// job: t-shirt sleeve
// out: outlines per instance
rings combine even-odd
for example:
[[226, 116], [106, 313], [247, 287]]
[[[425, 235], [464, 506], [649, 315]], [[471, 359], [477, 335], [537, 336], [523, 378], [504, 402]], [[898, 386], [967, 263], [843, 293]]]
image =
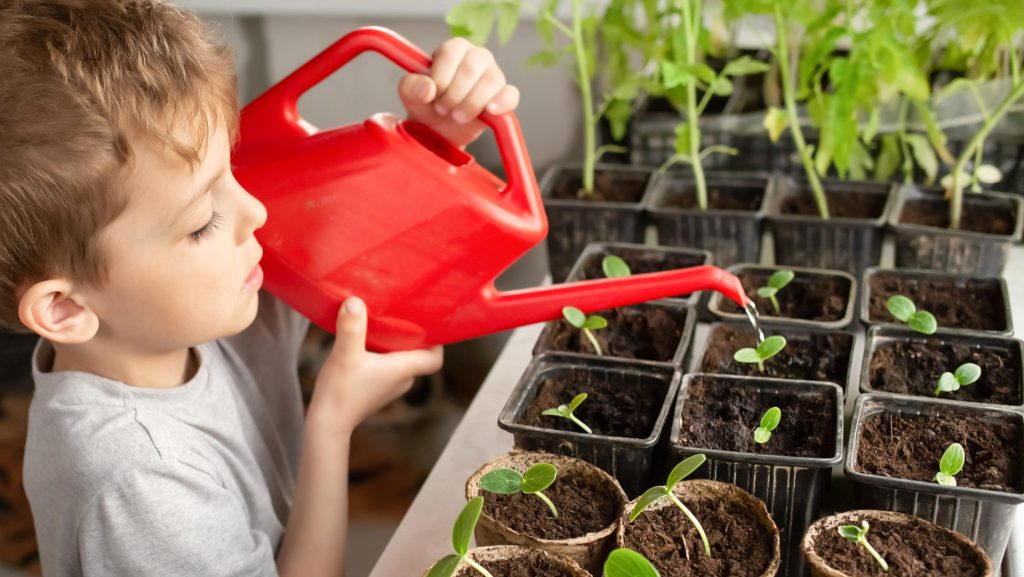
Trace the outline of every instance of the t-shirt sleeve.
[[88, 576], [270, 576], [277, 575], [274, 547], [268, 535], [250, 529], [248, 514], [241, 501], [208, 475], [180, 462], [162, 462], [122, 474], [91, 501], [80, 522], [78, 536], [82, 575]]

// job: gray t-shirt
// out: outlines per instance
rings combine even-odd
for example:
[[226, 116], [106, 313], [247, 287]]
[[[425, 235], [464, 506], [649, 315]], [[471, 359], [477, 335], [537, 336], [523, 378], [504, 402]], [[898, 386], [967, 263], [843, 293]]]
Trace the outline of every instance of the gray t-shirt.
[[91, 374], [73, 371], [51, 372], [53, 348], [42, 339], [32, 361], [36, 388], [30, 410], [23, 479], [34, 516], [44, 574], [48, 577], [79, 576], [276, 576], [275, 558], [292, 503], [301, 445], [303, 414], [296, 367], [299, 346], [309, 322], [278, 300], [262, 292], [259, 315], [253, 325], [238, 335], [198, 346], [199, 369], [191, 381], [171, 389], [138, 388]]

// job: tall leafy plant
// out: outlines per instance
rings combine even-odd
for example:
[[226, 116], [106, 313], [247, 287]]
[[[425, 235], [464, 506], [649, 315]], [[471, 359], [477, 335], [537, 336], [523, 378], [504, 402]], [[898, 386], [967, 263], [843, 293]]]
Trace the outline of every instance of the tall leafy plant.
[[[536, 14], [538, 32], [544, 43], [544, 49], [531, 57], [527, 64], [546, 66], [567, 65], [580, 92], [583, 115], [584, 156], [582, 185], [580, 196], [586, 197], [593, 193], [596, 161], [606, 152], [623, 151], [622, 147], [613, 145], [596, 146], [597, 121], [614, 105], [614, 112], [621, 121], [623, 115], [622, 103], [631, 99], [639, 89], [634, 75], [621, 74], [617, 79], [622, 84], [611, 88], [610, 93], [603, 99], [600, 107], [596, 108], [592, 85], [597, 67], [597, 44], [602, 22], [597, 2], [583, 0], [568, 0], [571, 6], [571, 19], [566, 23], [557, 16], [561, 0], [545, 0], [536, 4], [525, 0], [471, 0], [457, 5], [447, 14], [446, 19], [454, 35], [467, 37], [474, 43], [485, 44], [497, 24], [499, 41], [506, 42], [518, 27], [521, 12], [526, 10]], [[626, 70], [621, 60], [618, 71]], [[614, 6], [621, 6], [625, 0], [619, 0]]]

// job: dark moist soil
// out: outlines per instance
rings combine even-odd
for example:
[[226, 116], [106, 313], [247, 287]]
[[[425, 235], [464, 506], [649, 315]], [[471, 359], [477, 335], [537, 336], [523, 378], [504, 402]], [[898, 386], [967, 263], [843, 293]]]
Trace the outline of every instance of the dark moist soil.
[[548, 508], [538, 496], [525, 494], [505, 495], [481, 492], [485, 499], [484, 512], [496, 519], [499, 523], [526, 535], [549, 540], [558, 540], [582, 537], [606, 528], [613, 523], [620, 513], [623, 503], [611, 487], [592, 479], [570, 474], [558, 478], [544, 493], [552, 501], [559, 512], [559, 518], [554, 520]]
[[743, 504], [735, 501], [720, 502], [682, 498], [683, 502], [694, 514], [704, 528], [710, 543], [712, 557], [706, 556], [698, 532], [678, 507], [673, 506], [642, 514], [627, 528], [625, 538], [626, 546], [639, 552], [649, 559], [663, 576], [682, 577], [759, 577], [770, 564], [772, 556], [772, 535], [763, 529], [758, 517]]
[[656, 420], [667, 395], [667, 384], [651, 380], [637, 380], [629, 383], [618, 377], [612, 382], [581, 370], [574, 370], [543, 381], [535, 398], [527, 404], [518, 422], [525, 425], [562, 431], [583, 432], [579, 427], [565, 418], [541, 415], [544, 410], [568, 403], [578, 394], [587, 392], [588, 398], [576, 410], [574, 415], [590, 427], [594, 434], [624, 438], [645, 439], [651, 435]]
[[[850, 293], [850, 282], [842, 277], [818, 275], [797, 274], [791, 282], [775, 295], [780, 307], [780, 314], [776, 312], [770, 300], [757, 296], [757, 289], [767, 285], [768, 279], [774, 271], [744, 270], [737, 275], [741, 282], [747, 295], [754, 301], [761, 316], [766, 317], [770, 316], [826, 322], [836, 321], [842, 319], [847, 310]], [[720, 307], [724, 313], [741, 313], [737, 303], [727, 299], [722, 299]]]
[[[546, 558], [523, 558], [479, 563], [495, 577], [576, 577], [574, 574], [556, 565]], [[457, 577], [479, 577], [479, 573], [468, 567], [461, 569], [456, 573]]]
[[[688, 311], [684, 309], [671, 310], [655, 306], [621, 308], [597, 312], [608, 321], [608, 327], [591, 332], [598, 342], [604, 356], [665, 362], [671, 362], [680, 344]], [[555, 322], [554, 329], [542, 343], [540, 350], [548, 350], [592, 354], [596, 354], [593, 345], [583, 332], [563, 319]]]
[[643, 274], [699, 266], [706, 264], [704, 255], [679, 253], [655, 252], [642, 252], [634, 250], [620, 251], [614, 249], [600, 254], [596, 254], [588, 259], [583, 268], [583, 280], [605, 278], [602, 266], [602, 261], [606, 256], [613, 255], [618, 256], [626, 262], [630, 269], [632, 275]]
[[896, 341], [882, 344], [872, 356], [869, 365], [869, 383], [872, 389], [880, 391], [930, 397], [934, 397], [934, 390], [942, 372], [952, 372], [963, 363], [972, 362], [980, 366], [982, 370], [979, 380], [952, 393], [942, 393], [941, 398], [965, 401], [1012, 405], [1021, 405], [1021, 376], [1016, 355], [1007, 347], [971, 345], [932, 338], [925, 341], [900, 342]]
[[589, 195], [581, 195], [582, 185], [582, 176], [576, 175], [560, 178], [554, 183], [552, 189], [552, 198], [563, 200], [587, 200], [597, 202], [613, 202], [634, 203], [640, 201], [646, 188], [648, 177], [642, 173], [613, 171], [607, 170], [603, 171], [597, 170], [595, 174], [594, 183], [594, 191]]
[[885, 305], [892, 295], [903, 295], [911, 299], [919, 308], [932, 313], [940, 327], [1001, 331], [1006, 329], [1005, 308], [1006, 304], [999, 283], [990, 280], [914, 278], [877, 273], [870, 276], [870, 289], [869, 314], [872, 321], [897, 322]]
[[978, 557], [974, 550], [944, 532], [930, 530], [918, 525], [906, 525], [885, 521], [871, 521], [867, 539], [889, 566], [889, 573], [883, 572], [873, 557], [860, 545], [849, 542], [836, 531], [825, 531], [816, 537], [814, 550], [830, 567], [853, 577], [981, 577], [983, 573]]
[[[836, 452], [836, 398], [825, 391], [797, 391], [760, 390], [752, 383], [740, 384], [719, 379], [699, 379], [691, 381], [683, 405], [681, 418], [682, 426], [678, 442], [687, 447], [750, 453], [819, 458], [833, 457]], [[767, 443], [763, 445], [754, 442], [753, 433], [765, 411], [775, 405], [782, 411], [782, 419]]]
[[[764, 195], [764, 190], [759, 188], [741, 187], [716, 187], [708, 189], [708, 208], [712, 210], [726, 210], [750, 212], [756, 212], [759, 208]], [[662, 208], [671, 208], [694, 209], [698, 208], [697, 189], [688, 187], [674, 190], [666, 196]]]
[[[826, 196], [830, 217], [835, 218], [876, 219], [882, 214], [887, 199], [885, 194], [868, 193], [848, 191], [836, 192], [826, 191]], [[820, 214], [812, 193], [809, 189], [788, 196], [781, 201], [780, 208], [781, 214], [791, 214], [816, 216]]]
[[869, 415], [862, 421], [855, 469], [860, 472], [894, 478], [932, 482], [944, 452], [951, 443], [957, 442], [964, 446], [966, 457], [964, 468], [956, 477], [958, 486], [1014, 493], [1022, 491], [1018, 472], [1020, 456], [1019, 448], [1021, 435], [1020, 427], [1012, 420], [983, 419], [965, 411], [947, 410], [937, 414], [913, 415], [885, 411]]
[[733, 360], [733, 353], [742, 348], [756, 346], [756, 336], [752, 328], [726, 325], [719, 325], [709, 336], [708, 347], [701, 360], [699, 372], [834, 382], [845, 390], [849, 361], [853, 343], [853, 336], [842, 332], [797, 334], [783, 330], [766, 329], [766, 334], [781, 334], [787, 338], [787, 346], [782, 352], [765, 362], [765, 370], [762, 374], [756, 364], [739, 363]]
[[[963, 206], [961, 221], [961, 230], [983, 233], [1005, 235], [1013, 233], [1016, 215], [1006, 207], [988, 206], [979, 206], [966, 201]], [[948, 202], [943, 200], [917, 199], [905, 201], [900, 219], [900, 224], [911, 224], [942, 228], [948, 228], [950, 223]]]

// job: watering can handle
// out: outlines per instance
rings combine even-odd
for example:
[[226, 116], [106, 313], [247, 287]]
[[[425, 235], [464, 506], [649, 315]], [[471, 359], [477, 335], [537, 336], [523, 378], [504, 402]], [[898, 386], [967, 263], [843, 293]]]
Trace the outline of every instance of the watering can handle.
[[[427, 73], [431, 66], [431, 59], [427, 54], [397, 33], [382, 27], [363, 27], [350, 32], [277, 84], [248, 106], [250, 110], [259, 110], [260, 117], [267, 120], [243, 136], [253, 141], [273, 140], [292, 137], [300, 138], [315, 133], [317, 129], [300, 117], [298, 110], [298, 101], [301, 96], [357, 56], [367, 51], [376, 51], [410, 73]], [[520, 193], [512, 195], [512, 201], [528, 214], [535, 215], [540, 211], [540, 197], [517, 117], [512, 113], [496, 116], [484, 113], [478, 119], [493, 130], [506, 173], [506, 186], [502, 193]]]

